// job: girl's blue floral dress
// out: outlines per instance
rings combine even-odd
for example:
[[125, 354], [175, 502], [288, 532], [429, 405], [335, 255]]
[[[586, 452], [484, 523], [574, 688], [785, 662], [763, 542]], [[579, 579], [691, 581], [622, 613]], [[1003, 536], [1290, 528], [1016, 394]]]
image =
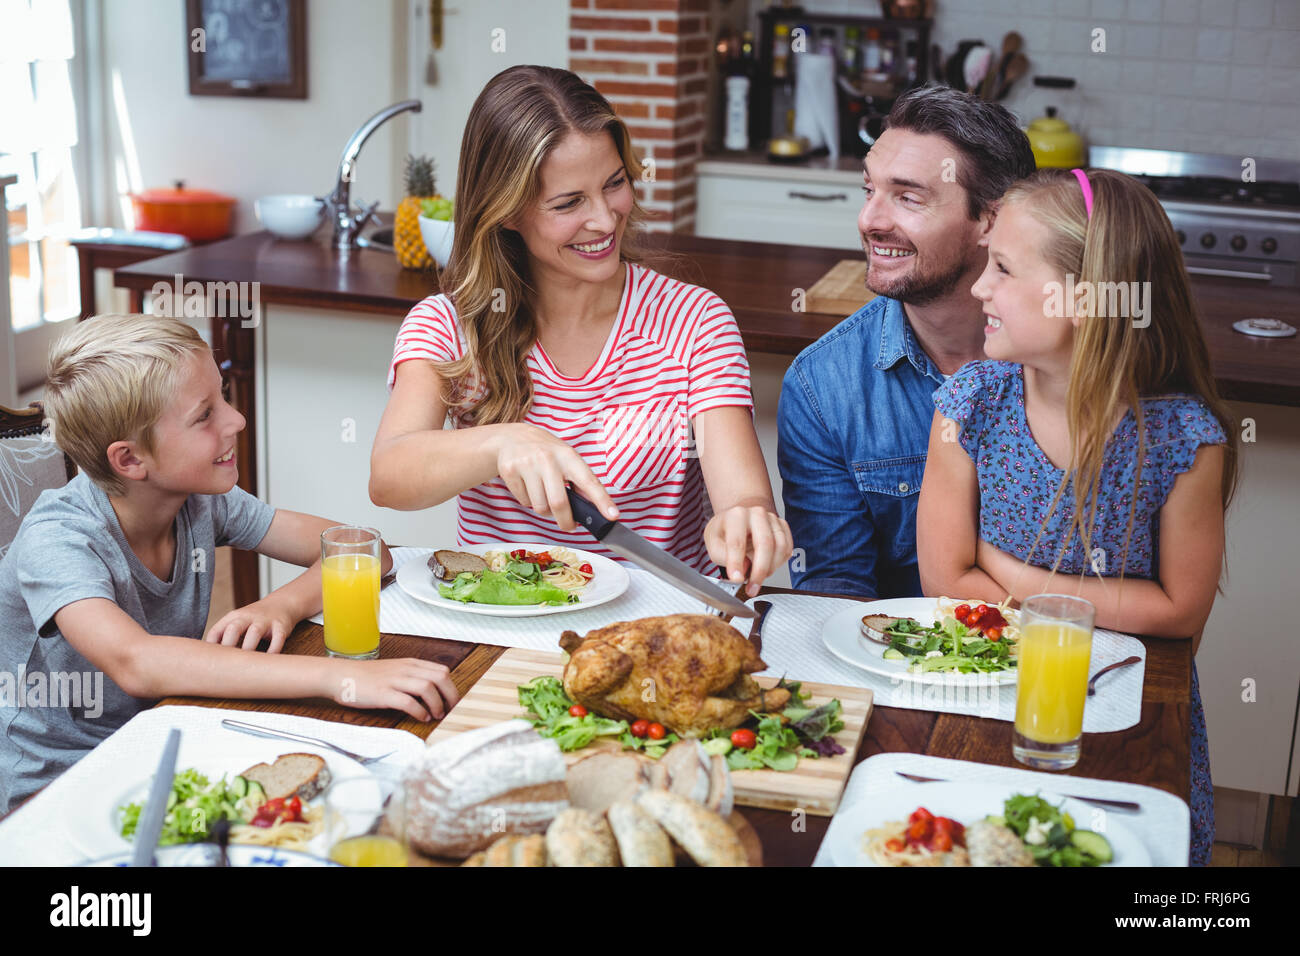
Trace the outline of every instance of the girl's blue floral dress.
[[[978, 360], [963, 367], [933, 394], [939, 413], [961, 424], [958, 439], [976, 466], [980, 493], [979, 538], [1033, 565], [1051, 568], [1074, 517], [1073, 486], [1068, 483], [1050, 517], [1047, 513], [1063, 474], [1045, 455], [1030, 432], [1025, 413], [1022, 366], [1011, 363]], [[1102, 473], [1091, 555], [1086, 555], [1077, 533], [1073, 535], [1057, 569], [1067, 575], [1119, 576], [1122, 564], [1126, 577], [1153, 578], [1159, 566], [1159, 513], [1179, 474], [1190, 469], [1200, 445], [1226, 443], [1226, 433], [1210, 409], [1196, 396], [1177, 395], [1142, 399], [1147, 443], [1139, 479], [1136, 473], [1137, 427], [1132, 410], [1127, 412], [1108, 442]], [[1214, 835], [1214, 815], [1206, 729], [1197, 673], [1193, 665], [1191, 693], [1191, 864], [1207, 866]], [[1136, 489], [1137, 504], [1125, 564], [1123, 554]]]

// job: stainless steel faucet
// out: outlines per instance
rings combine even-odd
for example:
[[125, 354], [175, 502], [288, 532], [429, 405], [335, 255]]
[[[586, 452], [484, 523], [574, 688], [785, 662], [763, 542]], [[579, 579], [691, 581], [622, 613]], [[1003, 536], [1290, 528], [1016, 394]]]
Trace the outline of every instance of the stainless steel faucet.
[[374, 114], [353, 133], [345, 146], [340, 159], [337, 182], [333, 192], [324, 200], [333, 224], [333, 248], [345, 252], [357, 247], [357, 239], [361, 230], [373, 216], [379, 202], [366, 206], [358, 205], [358, 210], [353, 212], [350, 191], [358, 155], [363, 144], [378, 127], [391, 118], [405, 111], [421, 112], [422, 108], [421, 100], [411, 99], [396, 103]]

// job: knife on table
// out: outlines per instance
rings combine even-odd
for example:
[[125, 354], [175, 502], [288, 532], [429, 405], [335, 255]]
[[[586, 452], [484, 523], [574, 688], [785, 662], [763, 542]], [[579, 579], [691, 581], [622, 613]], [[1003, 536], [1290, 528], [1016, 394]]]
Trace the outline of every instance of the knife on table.
[[710, 606], [736, 617], [754, 618], [758, 613], [737, 598], [728, 593], [714, 581], [618, 522], [608, 519], [587, 499], [571, 487], [566, 491], [574, 519], [608, 549], [669, 581], [680, 589], [696, 597]]
[[150, 867], [155, 865], [154, 854], [164, 822], [173, 781], [180, 740], [180, 730], [174, 727], [169, 733], [165, 746], [134, 836], [134, 845], [131, 866], [136, 867]]

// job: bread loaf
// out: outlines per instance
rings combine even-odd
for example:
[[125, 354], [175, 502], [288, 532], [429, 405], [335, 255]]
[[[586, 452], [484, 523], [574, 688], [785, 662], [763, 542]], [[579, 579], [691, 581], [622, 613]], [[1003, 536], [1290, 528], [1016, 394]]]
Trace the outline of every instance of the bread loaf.
[[566, 764], [555, 741], [540, 737], [526, 720], [513, 720], [472, 730], [431, 745], [406, 778], [410, 843], [428, 855], [463, 859], [488, 846], [504, 833], [525, 834], [544, 832], [557, 814], [569, 805], [565, 786]]
[[737, 834], [720, 816], [689, 800], [671, 792], [649, 790], [639, 795], [636, 805], [652, 818], [701, 866], [748, 866], [748, 858]]

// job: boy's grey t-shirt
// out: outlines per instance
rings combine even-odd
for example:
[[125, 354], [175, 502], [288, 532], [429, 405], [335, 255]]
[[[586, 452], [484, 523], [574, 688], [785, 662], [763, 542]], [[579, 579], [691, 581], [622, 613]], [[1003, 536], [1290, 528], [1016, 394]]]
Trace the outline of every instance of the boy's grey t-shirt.
[[53, 614], [73, 602], [89, 598], [105, 598], [115, 603], [150, 634], [202, 638], [208, 613], [217, 546], [255, 549], [269, 528], [275, 510], [238, 487], [223, 495], [191, 495], [175, 518], [176, 553], [170, 581], [163, 581], [146, 568], [129, 547], [106, 494], [82, 473], [62, 488], [43, 492], [24, 520], [0, 566], [0, 814], [50, 782], [133, 716], [156, 702], [131, 697], [81, 655], [57, 630]]

